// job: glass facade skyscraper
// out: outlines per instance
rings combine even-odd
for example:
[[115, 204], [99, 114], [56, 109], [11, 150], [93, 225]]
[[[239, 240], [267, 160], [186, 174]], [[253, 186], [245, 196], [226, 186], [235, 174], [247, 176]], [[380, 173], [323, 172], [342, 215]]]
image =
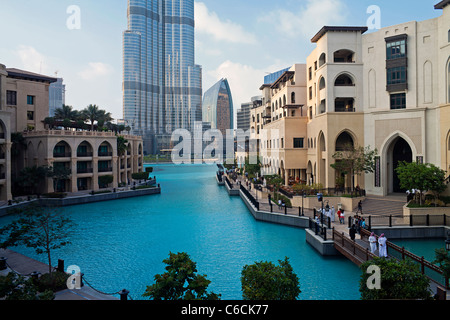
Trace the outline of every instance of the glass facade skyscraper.
[[227, 79], [222, 79], [205, 92], [202, 106], [203, 114], [203, 122], [209, 122], [212, 129], [219, 129], [224, 136], [226, 134], [226, 130], [234, 128], [234, 117], [233, 102], [230, 88]]
[[159, 153], [161, 148], [169, 148], [170, 136], [173, 130], [182, 129], [193, 130], [195, 121], [201, 121], [202, 85], [201, 66], [195, 64], [194, 31], [194, 0], [128, 0], [128, 28], [123, 35], [123, 98], [124, 118], [134, 134], [143, 136], [146, 152], [151, 153]]

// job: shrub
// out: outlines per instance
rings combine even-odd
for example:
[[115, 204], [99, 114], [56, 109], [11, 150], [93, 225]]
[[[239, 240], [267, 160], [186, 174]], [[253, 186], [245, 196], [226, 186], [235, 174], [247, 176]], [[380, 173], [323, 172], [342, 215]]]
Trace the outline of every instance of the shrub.
[[140, 172], [138, 173], [133, 173], [132, 175], [132, 179], [137, 180], [148, 180], [149, 176], [149, 173], [147, 172]]
[[43, 195], [43, 197], [50, 198], [64, 198], [68, 195], [66, 193], [62, 192], [54, 192], [52, 193], [48, 193]]
[[39, 279], [36, 284], [38, 288], [39, 292], [44, 292], [49, 289], [56, 292], [57, 291], [63, 290], [67, 288], [67, 280], [70, 276], [64, 272], [56, 271], [58, 272], [52, 272], [52, 274], [47, 273], [42, 275]]

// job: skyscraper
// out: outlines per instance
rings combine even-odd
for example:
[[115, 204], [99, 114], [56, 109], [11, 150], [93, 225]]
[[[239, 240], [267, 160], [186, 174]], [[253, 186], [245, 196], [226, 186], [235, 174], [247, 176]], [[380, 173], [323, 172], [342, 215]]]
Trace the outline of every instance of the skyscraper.
[[128, 0], [128, 28], [123, 35], [123, 97], [124, 117], [134, 134], [143, 136], [146, 153], [159, 153], [160, 149], [169, 148], [170, 136], [174, 129], [193, 129], [195, 121], [201, 121], [202, 85], [201, 66], [195, 64], [194, 31], [194, 0]]
[[203, 114], [203, 121], [211, 123], [211, 129], [219, 129], [223, 135], [226, 135], [226, 130], [234, 128], [234, 116], [233, 102], [230, 88], [227, 79], [221, 79], [209, 89], [205, 93], [202, 106]]

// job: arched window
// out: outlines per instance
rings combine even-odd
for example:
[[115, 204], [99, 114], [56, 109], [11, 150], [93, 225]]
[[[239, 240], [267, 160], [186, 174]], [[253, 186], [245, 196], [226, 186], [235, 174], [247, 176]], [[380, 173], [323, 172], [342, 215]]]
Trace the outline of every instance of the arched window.
[[319, 90], [321, 90], [325, 88], [326, 86], [325, 80], [322, 76], [319, 82]]
[[320, 67], [324, 64], [326, 63], [326, 54], [324, 53], [322, 53], [319, 58], [319, 67]]
[[450, 103], [450, 59], [448, 60], [447, 71], [447, 92], [448, 90], [447, 97], [447, 102]]
[[353, 80], [349, 75], [345, 74], [342, 74], [338, 76], [335, 81], [335, 86], [354, 86]]
[[291, 95], [291, 103], [294, 104], [295, 104], [295, 92], [292, 92]]
[[343, 49], [335, 52], [334, 53], [334, 62], [337, 63], [351, 63], [355, 62], [355, 53], [352, 51], [347, 49]]
[[286, 95], [283, 95], [283, 106], [287, 105], [286, 104]]

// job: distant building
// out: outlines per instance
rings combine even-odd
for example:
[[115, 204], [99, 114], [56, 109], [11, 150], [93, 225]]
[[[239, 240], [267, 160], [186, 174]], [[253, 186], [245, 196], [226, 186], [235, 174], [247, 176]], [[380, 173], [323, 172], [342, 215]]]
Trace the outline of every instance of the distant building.
[[63, 79], [58, 77], [56, 82], [50, 84], [49, 89], [49, 115], [50, 117], [54, 117], [56, 109], [61, 108], [65, 103], [65, 86], [63, 83]]
[[202, 111], [203, 109], [203, 121], [211, 123], [211, 128], [220, 130], [225, 137], [227, 130], [234, 128], [234, 115], [232, 95], [227, 79], [221, 79], [208, 90], [205, 93], [203, 100]]
[[241, 106], [240, 110], [237, 111], [237, 129], [241, 129], [245, 131], [249, 130], [250, 128], [250, 111], [253, 106], [253, 102], [248, 102], [246, 103], [242, 103]]
[[[100, 177], [108, 175], [113, 176], [113, 181], [109, 186], [114, 187], [131, 182], [133, 173], [143, 171], [143, 142], [140, 136], [123, 135], [127, 141], [125, 150], [123, 154], [119, 154], [117, 138], [114, 132], [101, 132], [66, 130], [48, 130], [43, 121], [49, 115], [49, 88], [52, 83], [56, 83], [58, 79], [18, 69], [7, 68], [0, 63], [0, 201], [11, 200], [15, 190], [12, 183], [22, 169], [28, 167], [39, 166], [64, 167], [72, 170], [69, 178], [56, 181], [50, 178], [41, 182], [37, 188], [41, 194], [58, 191], [63, 192], [75, 192], [83, 190], [92, 190], [96, 191], [105, 187], [102, 183]], [[25, 147], [15, 153], [11, 153], [11, 133], [21, 133], [24, 138]]]

